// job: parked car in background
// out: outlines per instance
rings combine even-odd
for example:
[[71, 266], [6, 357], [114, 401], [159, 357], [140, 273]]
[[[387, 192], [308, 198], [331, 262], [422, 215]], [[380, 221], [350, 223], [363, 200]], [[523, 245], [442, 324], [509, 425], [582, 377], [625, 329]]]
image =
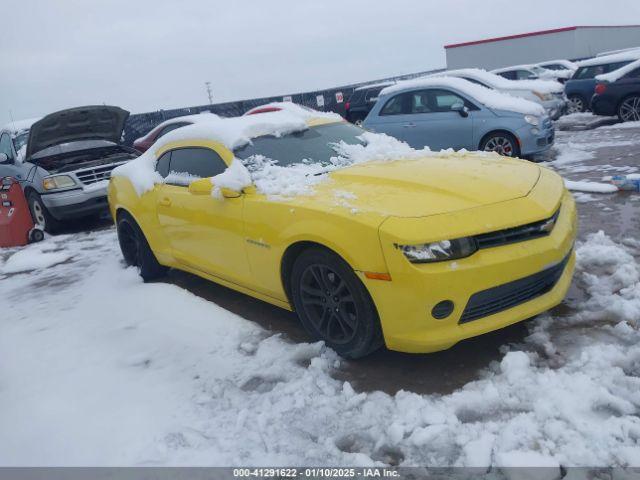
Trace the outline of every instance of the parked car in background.
[[610, 55], [602, 56], [578, 62], [578, 68], [572, 77], [565, 83], [565, 93], [569, 101], [569, 113], [582, 112], [588, 110], [591, 99], [595, 92], [596, 81], [595, 77], [599, 75], [606, 74], [618, 69], [640, 58], [640, 50], [631, 50], [631, 51]]
[[154, 144], [157, 140], [171, 131], [189, 125], [196, 123], [204, 118], [208, 115], [215, 115], [209, 112], [203, 112], [199, 114], [175, 117], [165, 121], [159, 124], [146, 134], [133, 142], [133, 146], [140, 152], [144, 152]]
[[[145, 281], [164, 275], [168, 267], [183, 270], [286, 309], [295, 311], [309, 335], [347, 358], [363, 357], [384, 345], [393, 350], [418, 353], [447, 349], [460, 341], [530, 318], [561, 302], [570, 285], [575, 262], [574, 244], [577, 231], [575, 202], [558, 174], [528, 162], [512, 159], [487, 159], [476, 154], [456, 155], [427, 154], [422, 158], [403, 159], [404, 149], [380, 162], [344, 157], [340, 165], [334, 163], [336, 143], [362, 146], [367, 132], [336, 117], [313, 117], [301, 110], [299, 126], [292, 128], [292, 115], [278, 111], [215, 121], [205, 129], [186, 127], [177, 142], [175, 132], [160, 140], [156, 150], [115, 171], [109, 187], [109, 202], [125, 262], [137, 268]], [[303, 160], [319, 169], [311, 190], [281, 197], [265, 193], [265, 174], [269, 178], [267, 191], [305, 179], [295, 175]], [[175, 182], [171, 170], [188, 174], [189, 182]], [[260, 170], [264, 157], [268, 159], [268, 174]], [[335, 202], [349, 192], [349, 204]], [[147, 187], [139, 190], [141, 179]]]
[[434, 150], [451, 148], [456, 149], [494, 151], [502, 155], [514, 157], [523, 156], [530, 157], [550, 148], [554, 140], [554, 128], [551, 120], [539, 104], [500, 93], [460, 78], [442, 77], [438, 78], [425, 78], [401, 82], [381, 91], [378, 101], [363, 123], [364, 127], [373, 131], [387, 134], [406, 142], [414, 148], [428, 147]]
[[568, 60], [553, 60], [551, 61], [543, 62], [536, 64], [537, 66], [545, 69], [551, 72], [555, 75], [555, 79], [563, 84], [567, 80], [572, 77], [573, 73], [577, 70], [578, 66], [577, 64]]
[[591, 101], [591, 108], [594, 114], [609, 116], [617, 115], [621, 121], [640, 121], [640, 60], [636, 60], [619, 69], [609, 73], [596, 76], [597, 83], [595, 89], [595, 93]]
[[129, 112], [113, 106], [89, 106], [73, 108], [53, 113], [39, 120], [8, 125], [0, 131], [0, 176], [15, 176], [22, 184], [34, 222], [49, 232], [54, 231], [63, 220], [90, 215], [107, 211], [107, 185], [112, 169], [138, 156], [138, 151], [120, 144], [123, 128]]
[[356, 88], [348, 100], [345, 104], [345, 119], [348, 121], [357, 125], [361, 125], [364, 120], [375, 104], [382, 89], [394, 84], [396, 82], [386, 82], [363, 86]]
[[554, 81], [540, 80], [529, 80], [513, 81], [481, 69], [460, 69], [458, 70], [451, 70], [430, 75], [428, 77], [453, 77], [462, 78], [469, 81], [483, 86], [487, 88], [518, 97], [538, 103], [544, 107], [548, 115], [554, 120], [558, 119], [566, 111], [568, 103], [564, 94], [564, 89], [562, 85]]
[[298, 104], [291, 102], [270, 102], [270, 103], [261, 105], [254, 107], [243, 114], [243, 116], [256, 115], [254, 114], [267, 113], [274, 112], [283, 110], [287, 111], [288, 110], [298, 113], [301, 111], [305, 111], [311, 114], [318, 112], [306, 106]]
[[553, 80], [557, 80], [558, 76], [553, 71], [534, 65], [519, 65], [491, 70], [493, 71], [490, 72], [511, 80], [533, 80], [538, 79]]

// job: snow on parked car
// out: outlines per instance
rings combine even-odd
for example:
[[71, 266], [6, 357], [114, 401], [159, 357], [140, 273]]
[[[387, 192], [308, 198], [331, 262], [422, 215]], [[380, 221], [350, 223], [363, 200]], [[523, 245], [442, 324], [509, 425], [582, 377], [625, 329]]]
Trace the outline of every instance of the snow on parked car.
[[502, 155], [514, 157], [522, 156], [529, 157], [548, 150], [553, 143], [555, 134], [553, 123], [540, 104], [499, 92], [460, 78], [450, 77], [435, 77], [403, 81], [381, 91], [379, 99], [365, 120], [364, 127], [373, 131], [390, 135], [418, 149], [427, 146], [434, 150], [451, 148], [456, 149], [493, 151]]
[[528, 80], [514, 81], [481, 69], [470, 68], [466, 69], [451, 70], [430, 75], [428, 77], [454, 77], [461, 78], [494, 90], [541, 104], [545, 109], [548, 115], [554, 120], [558, 119], [566, 110], [567, 106], [567, 102], [564, 96], [564, 87], [558, 82], [546, 80]]

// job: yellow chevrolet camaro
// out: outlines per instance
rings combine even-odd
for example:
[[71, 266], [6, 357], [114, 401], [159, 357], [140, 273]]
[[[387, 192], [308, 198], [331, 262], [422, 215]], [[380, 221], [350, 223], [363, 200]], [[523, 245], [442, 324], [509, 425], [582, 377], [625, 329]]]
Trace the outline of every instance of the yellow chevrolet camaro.
[[[419, 158], [332, 164], [336, 142], [362, 144], [362, 129], [339, 120], [307, 118], [305, 130], [286, 134], [261, 134], [236, 146], [225, 141], [224, 120], [219, 121], [221, 132], [197, 126], [188, 127], [133, 162], [147, 162], [155, 178], [144, 189], [134, 169], [113, 175], [109, 187], [109, 203], [126, 263], [137, 266], [145, 281], [162, 275], [168, 267], [184, 270], [297, 313], [312, 338], [321, 340], [342, 355], [352, 358], [362, 357], [385, 344], [389, 349], [407, 352], [431, 352], [449, 348], [459, 341], [530, 318], [561, 302], [570, 284], [574, 266], [573, 246], [577, 228], [575, 202], [556, 173], [526, 161], [468, 153], [432, 155]], [[333, 165], [323, 176], [310, 172], [312, 188], [296, 195], [273, 195], [256, 183], [236, 186], [214, 180], [234, 162], [241, 162], [255, 178], [255, 159], [266, 159], [284, 176], [289, 166], [304, 162]]]

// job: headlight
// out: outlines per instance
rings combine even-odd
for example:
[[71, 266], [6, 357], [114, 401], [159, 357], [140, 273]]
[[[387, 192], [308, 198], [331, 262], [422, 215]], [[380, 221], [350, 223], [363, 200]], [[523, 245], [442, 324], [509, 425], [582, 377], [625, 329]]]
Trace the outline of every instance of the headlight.
[[540, 119], [537, 117], [533, 115], [525, 115], [524, 118], [525, 121], [531, 125], [536, 126], [538, 126], [540, 122]]
[[50, 190], [66, 188], [76, 185], [76, 183], [71, 176], [64, 175], [58, 175], [49, 177], [43, 179], [43, 188], [46, 190]]
[[545, 93], [547, 94], [540, 93], [536, 91], [533, 91], [534, 94], [542, 101], [548, 101], [553, 99], [553, 97], [551, 94]]
[[412, 263], [426, 263], [451, 260], [467, 257], [474, 253], [477, 249], [476, 241], [472, 238], [467, 237], [451, 240], [444, 240], [427, 244], [413, 245], [396, 245], [397, 248], [401, 250], [407, 259]]

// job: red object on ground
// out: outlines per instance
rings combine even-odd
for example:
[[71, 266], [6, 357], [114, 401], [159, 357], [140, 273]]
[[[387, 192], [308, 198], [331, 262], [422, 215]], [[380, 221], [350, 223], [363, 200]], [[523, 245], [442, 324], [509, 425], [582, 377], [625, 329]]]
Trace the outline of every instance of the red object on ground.
[[31, 241], [40, 241], [43, 237], [42, 230], [36, 229], [31, 215], [25, 195], [18, 181], [12, 177], [0, 178], [0, 247], [12, 247], [25, 245]]

